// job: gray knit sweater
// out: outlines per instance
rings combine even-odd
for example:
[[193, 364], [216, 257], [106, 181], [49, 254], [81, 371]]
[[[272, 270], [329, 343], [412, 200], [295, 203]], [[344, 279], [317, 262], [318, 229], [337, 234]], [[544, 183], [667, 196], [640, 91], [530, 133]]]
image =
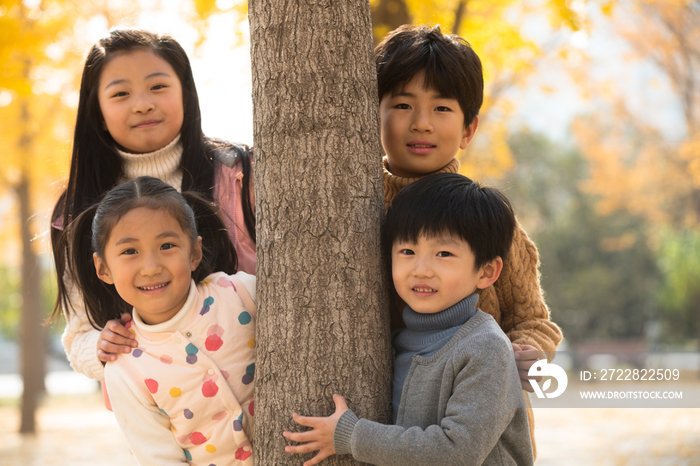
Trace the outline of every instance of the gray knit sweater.
[[511, 344], [494, 319], [478, 310], [438, 352], [428, 357], [415, 356], [404, 382], [396, 425], [385, 425], [364, 419], [358, 419], [350, 409], [341, 416], [334, 432], [334, 446], [337, 454], [352, 454], [355, 460], [377, 465], [533, 465], [533, 457], [526, 410]]

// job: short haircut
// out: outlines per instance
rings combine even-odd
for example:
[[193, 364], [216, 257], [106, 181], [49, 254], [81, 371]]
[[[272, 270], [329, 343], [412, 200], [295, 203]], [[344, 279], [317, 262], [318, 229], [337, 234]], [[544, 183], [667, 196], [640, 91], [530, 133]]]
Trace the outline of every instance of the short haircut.
[[495, 188], [484, 187], [462, 175], [449, 173], [427, 175], [412, 183], [398, 193], [388, 211], [384, 231], [384, 245], [390, 257], [393, 245], [400, 241], [418, 242], [419, 237], [437, 238], [446, 235], [460, 238], [468, 243], [475, 256], [475, 267], [478, 268], [497, 257], [501, 257], [504, 261], [512, 244], [516, 223], [512, 206], [504, 194]]
[[465, 118], [465, 127], [469, 125], [478, 114], [483, 101], [484, 84], [481, 61], [468, 42], [459, 36], [443, 34], [439, 25], [431, 28], [422, 26], [403, 25], [388, 34], [375, 49], [375, 60], [377, 71], [379, 101], [387, 94], [395, 94], [401, 91], [409, 81], [421, 72], [425, 72], [423, 85], [427, 89], [435, 89], [441, 96], [457, 99]]

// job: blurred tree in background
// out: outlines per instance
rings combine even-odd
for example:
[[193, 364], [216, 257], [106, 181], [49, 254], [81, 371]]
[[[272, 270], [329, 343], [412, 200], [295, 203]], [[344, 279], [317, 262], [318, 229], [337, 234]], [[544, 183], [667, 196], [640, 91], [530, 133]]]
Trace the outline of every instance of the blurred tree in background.
[[[15, 221], [11, 223], [18, 227], [20, 274], [20, 306], [21, 372], [24, 383], [20, 432], [35, 432], [35, 411], [44, 386], [46, 341], [42, 324], [44, 317], [41, 288], [43, 273], [36, 246], [32, 241], [43, 226], [35, 225], [37, 206], [48, 193], [37, 188], [51, 183], [57, 166], [53, 157], [57, 136], [60, 137], [60, 121], [67, 116], [65, 111], [67, 107], [61, 99], [61, 93], [49, 88], [54, 84], [60, 87], [60, 80], [49, 83], [47, 78], [55, 69], [65, 65], [62, 54], [49, 48], [58, 41], [59, 32], [65, 30], [71, 11], [52, 8], [57, 4], [47, 1], [31, 8], [18, 0], [2, 5], [3, 14], [0, 18], [4, 46], [0, 52], [4, 70], [0, 82], [6, 104], [0, 109], [2, 121], [16, 124], [2, 124], [1, 152], [5, 154], [0, 175], [2, 186], [13, 194], [15, 199]], [[46, 14], [47, 9], [53, 9], [51, 16]]]
[[[596, 214], [610, 216], [625, 212], [640, 217], [646, 225], [640, 238], [654, 249], [662, 277], [656, 294], [663, 335], [668, 339], [684, 340], [695, 339], [700, 347], [700, 301], [698, 263], [700, 256], [700, 168], [700, 64], [700, 2], [688, 0], [630, 0], [623, 2], [599, 2], [619, 35], [625, 39], [630, 48], [630, 58], [649, 61], [670, 91], [670, 98], [680, 109], [680, 136], [669, 137], [651, 123], [651, 117], [657, 109], [651, 104], [642, 112], [631, 109], [623, 97], [625, 83], [609, 83], [594, 94], [607, 104], [604, 111], [578, 120], [574, 126], [576, 143], [590, 164], [590, 175], [582, 186], [583, 191], [598, 196]], [[642, 95], [638, 97], [642, 102], [648, 96]]]
[[656, 311], [656, 293], [659, 281], [659, 272], [653, 250], [648, 246], [645, 235], [646, 227], [642, 219], [631, 214], [623, 213], [607, 216], [598, 215], [595, 208], [597, 197], [579, 189], [588, 174], [588, 162], [577, 149], [560, 147], [541, 136], [525, 133], [516, 133], [509, 140], [516, 166], [497, 182], [512, 201], [520, 222], [538, 246], [541, 262], [542, 283], [547, 303], [552, 310], [554, 319], [563, 329], [571, 350], [581, 341], [592, 340], [626, 339], [643, 340], [646, 335], [646, 324]]

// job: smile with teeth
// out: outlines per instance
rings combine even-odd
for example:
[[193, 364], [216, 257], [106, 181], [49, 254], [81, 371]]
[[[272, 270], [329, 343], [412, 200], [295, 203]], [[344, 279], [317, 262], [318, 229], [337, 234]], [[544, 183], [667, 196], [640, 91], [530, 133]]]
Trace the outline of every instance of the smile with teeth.
[[140, 289], [145, 291], [149, 291], [165, 287], [166, 286], [170, 283], [168, 282], [164, 283], [159, 285], [147, 287], [146, 286], [142, 287], [137, 287]]
[[410, 147], [421, 148], [429, 148], [436, 147], [433, 145], [415, 144], [414, 144], [409, 144]]
[[415, 287], [411, 289], [413, 290], [413, 291], [425, 293], [430, 292], [437, 292], [437, 290], [430, 288], [423, 288]]

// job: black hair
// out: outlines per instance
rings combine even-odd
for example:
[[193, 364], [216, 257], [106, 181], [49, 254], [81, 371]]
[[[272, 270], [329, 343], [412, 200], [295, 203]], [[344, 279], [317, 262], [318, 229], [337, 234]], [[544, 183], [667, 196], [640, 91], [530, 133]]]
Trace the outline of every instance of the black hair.
[[60, 300], [67, 295], [62, 278], [67, 270], [66, 258], [69, 253], [66, 230], [73, 219], [100, 200], [104, 193], [117, 185], [124, 178], [123, 161], [117, 150], [117, 144], [108, 131], [103, 128], [104, 119], [99, 105], [98, 94], [99, 81], [105, 65], [117, 55], [138, 50], [149, 50], [169, 63], [176, 73], [181, 84], [184, 116], [179, 138], [183, 149], [179, 168], [182, 173], [181, 191], [195, 191], [212, 201], [215, 178], [215, 168], [214, 155], [221, 150], [234, 150], [237, 154], [243, 169], [242, 201], [245, 226], [251, 237], [255, 242], [255, 218], [250, 196], [252, 153], [247, 146], [230, 144], [205, 137], [202, 131], [200, 106], [191, 66], [186, 53], [177, 41], [169, 36], [133, 29], [113, 29], [90, 49], [84, 65], [79, 94], [79, 100], [68, 183], [55, 206], [52, 216], [52, 223], [51, 236], [52, 248], [58, 281], [58, 297], [50, 319], [57, 318], [60, 306], [69, 311], [68, 302]]
[[384, 246], [390, 258], [393, 245], [398, 241], [417, 242], [420, 236], [432, 238], [448, 235], [457, 237], [467, 242], [475, 256], [475, 269], [498, 257], [505, 259], [512, 243], [516, 222], [512, 207], [505, 195], [495, 188], [484, 187], [461, 174], [441, 173], [426, 176], [412, 183], [398, 193], [388, 211], [384, 231]]
[[465, 118], [465, 127], [469, 125], [478, 114], [483, 102], [484, 83], [481, 61], [468, 42], [459, 36], [443, 34], [439, 25], [431, 28], [423, 26], [403, 25], [387, 34], [385, 38], [375, 48], [375, 61], [377, 72], [379, 101], [386, 95], [399, 93], [407, 83], [417, 75], [424, 71], [423, 86], [427, 89], [435, 89], [444, 97], [457, 99]]
[[[82, 292], [82, 297], [89, 320], [93, 327], [100, 329], [111, 319], [119, 319], [123, 312], [131, 313], [131, 306], [119, 296], [115, 287], [102, 281], [96, 274], [93, 258], [93, 252], [103, 258], [106, 245], [113, 228], [128, 212], [140, 207], [167, 213], [175, 219], [194, 245], [198, 236], [202, 236], [202, 260], [191, 276], [198, 283], [215, 271], [222, 271], [232, 275], [237, 269], [237, 255], [223, 221], [218, 214], [216, 206], [197, 192], [178, 193], [173, 187], [155, 177], [140, 177], [135, 180], [120, 185], [107, 192], [100, 203], [88, 208], [72, 222], [69, 233], [70, 248], [69, 267], [71, 277]], [[62, 302], [70, 302], [68, 292], [65, 287], [60, 290]]]

